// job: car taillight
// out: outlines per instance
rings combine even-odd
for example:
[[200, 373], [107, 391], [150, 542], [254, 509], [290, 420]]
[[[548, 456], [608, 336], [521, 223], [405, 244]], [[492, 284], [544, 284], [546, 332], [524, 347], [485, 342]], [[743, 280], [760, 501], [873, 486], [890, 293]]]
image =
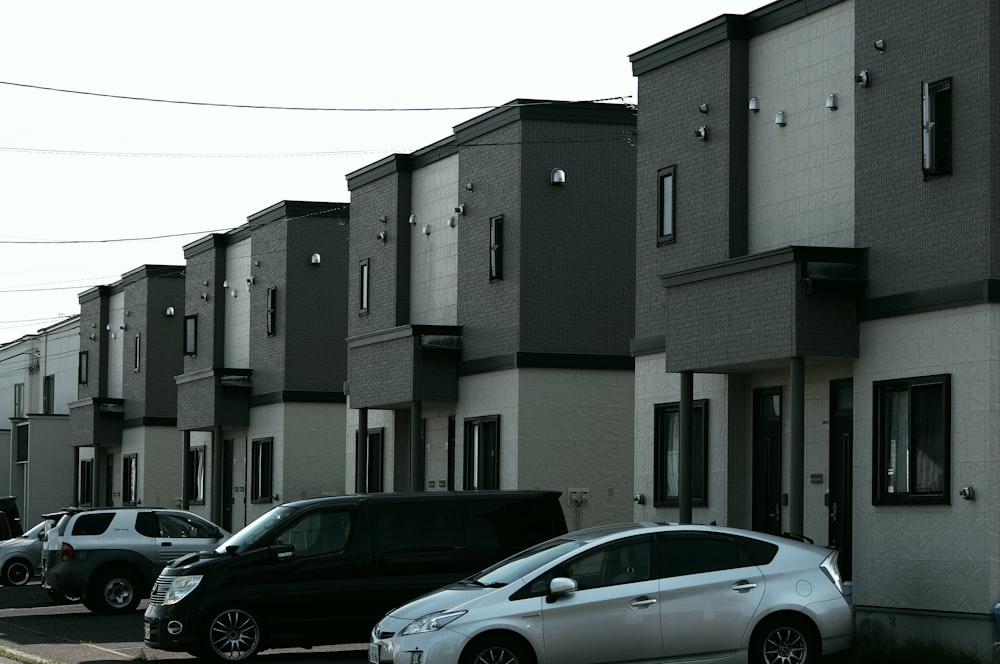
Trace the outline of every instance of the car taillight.
[[66, 561], [70, 561], [74, 560], [75, 552], [73, 548], [70, 544], [66, 543], [62, 543], [61, 548], [61, 560]]
[[824, 559], [820, 566], [825, 575], [829, 578], [841, 594], [844, 594], [843, 580], [837, 562], [839, 554], [836, 550]]

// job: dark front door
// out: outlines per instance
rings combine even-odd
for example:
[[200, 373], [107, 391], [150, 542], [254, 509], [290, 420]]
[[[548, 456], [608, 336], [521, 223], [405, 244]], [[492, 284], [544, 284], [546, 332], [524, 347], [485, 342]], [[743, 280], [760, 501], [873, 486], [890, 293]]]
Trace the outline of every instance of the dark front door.
[[829, 494], [828, 499], [829, 530], [828, 534], [830, 546], [839, 550], [839, 567], [845, 580], [852, 580], [852, 543], [851, 539], [852, 521], [852, 502], [853, 414], [853, 382], [849, 380], [831, 381], [830, 390]]
[[782, 449], [781, 432], [781, 408], [782, 392], [780, 387], [754, 389], [753, 444], [752, 508], [752, 528], [757, 531], [774, 534], [781, 534], [781, 453]]

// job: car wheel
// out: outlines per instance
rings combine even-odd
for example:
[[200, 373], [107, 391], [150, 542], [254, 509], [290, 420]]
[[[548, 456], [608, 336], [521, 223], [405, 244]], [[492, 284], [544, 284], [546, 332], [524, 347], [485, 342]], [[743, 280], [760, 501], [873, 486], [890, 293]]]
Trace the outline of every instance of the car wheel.
[[473, 642], [465, 650], [461, 659], [462, 664], [534, 664], [535, 660], [529, 648], [517, 640], [499, 635], [493, 636], [488, 635]]
[[261, 642], [261, 630], [258, 621], [247, 611], [240, 609], [228, 609], [218, 613], [209, 624], [209, 637], [210, 653], [215, 659], [227, 662], [238, 662], [252, 657], [260, 650]]
[[32, 565], [26, 560], [19, 558], [15, 558], [7, 562], [0, 573], [0, 582], [6, 586], [18, 586], [25, 585], [29, 580], [33, 573]]
[[127, 572], [106, 572], [99, 575], [89, 587], [84, 597], [84, 605], [94, 613], [111, 614], [134, 612], [141, 600], [138, 582], [134, 574]]
[[78, 596], [69, 596], [60, 592], [50, 589], [46, 589], [48, 595], [53, 602], [60, 605], [78, 603], [82, 598]]
[[750, 664], [803, 664], [819, 662], [821, 655], [819, 644], [811, 625], [804, 620], [795, 616], [781, 616], [767, 620], [758, 627], [751, 640]]

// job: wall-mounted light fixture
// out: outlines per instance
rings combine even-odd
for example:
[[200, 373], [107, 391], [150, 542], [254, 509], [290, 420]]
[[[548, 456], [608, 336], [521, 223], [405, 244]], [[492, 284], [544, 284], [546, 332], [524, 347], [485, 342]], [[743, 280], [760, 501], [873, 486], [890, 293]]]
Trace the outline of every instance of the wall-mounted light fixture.
[[449, 227], [454, 228], [456, 224], [456, 219], [455, 215], [449, 215], [447, 223]]
[[124, 323], [118, 327], [123, 331], [127, 330], [127, 325], [128, 324]]
[[207, 302], [209, 299], [209, 295], [207, 292], [203, 292], [200, 296], [200, 300], [201, 299]]
[[566, 185], [566, 174], [564, 170], [560, 168], [556, 168], [551, 171], [550, 176], [550, 185]]
[[748, 110], [755, 113], [759, 112], [760, 108], [759, 106], [759, 102], [758, 98], [754, 96], [750, 98], [748, 106]]
[[466, 207], [464, 203], [460, 203], [454, 210], [455, 212], [461, 216], [464, 216], [466, 213]]
[[832, 111], [837, 110], [838, 108], [837, 98], [835, 93], [830, 93], [826, 98], [826, 108]]
[[706, 126], [702, 126], [695, 130], [694, 135], [698, 140], [702, 141], [706, 141], [708, 135]]
[[246, 282], [247, 290], [249, 291], [251, 286], [255, 284], [255, 280], [253, 276], [252, 276], [248, 278], [247, 277]]
[[707, 114], [709, 109], [707, 103], [704, 103], [699, 106], [699, 112], [703, 114]]
[[471, 182], [469, 182], [465, 184], [465, 189], [468, 191], [473, 191], [473, 183]]
[[172, 317], [175, 315], [175, 311], [174, 307], [170, 306], [166, 307], [165, 312], [164, 312], [166, 317]]
[[780, 110], [776, 113], [774, 123], [781, 127], [786, 126], [786, 122], [785, 115], [784, 111]]
[[97, 339], [97, 335], [92, 333], [92, 334], [89, 335], [89, 339], [92, 340], [92, 341]]
[[377, 240], [383, 242], [381, 243], [385, 243], [387, 240], [387, 235], [386, 231], [381, 231], [377, 233], [376, 238]]
[[874, 44], [874, 48], [879, 52], [884, 52], [886, 45], [885, 40], [880, 38], [880, 39], [875, 40]]
[[424, 235], [429, 235], [431, 231], [431, 228], [429, 224], [424, 224], [421, 230]]
[[388, 223], [387, 222], [387, 217], [386, 215], [382, 215], [379, 217], [379, 221], [384, 224]]
[[855, 77], [855, 82], [861, 87], [869, 87], [871, 80], [871, 72], [867, 69], [862, 69]]
[[416, 223], [416, 217], [415, 213], [411, 213], [408, 218], [408, 221], [410, 225], [415, 225]]
[[314, 265], [322, 264], [321, 263], [321, 255], [318, 253], [313, 253], [310, 258], [310, 263]]
[[229, 284], [228, 279], [224, 279], [222, 286], [224, 288], [228, 288], [229, 286]]
[[111, 326], [112, 325], [108, 324], [106, 326], [106, 331], [110, 331], [111, 330]]
[[233, 288], [230, 292], [231, 297], [236, 298], [238, 297], [238, 294], [237, 289]]

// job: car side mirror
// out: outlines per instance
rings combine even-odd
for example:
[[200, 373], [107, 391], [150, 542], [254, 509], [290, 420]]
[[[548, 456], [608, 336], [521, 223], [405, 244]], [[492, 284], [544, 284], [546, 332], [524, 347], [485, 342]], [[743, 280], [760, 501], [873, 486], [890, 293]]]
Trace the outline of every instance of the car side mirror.
[[576, 581], [572, 579], [564, 577], [554, 577], [549, 584], [549, 593], [547, 599], [550, 603], [556, 601], [558, 598], [574, 592], [578, 589], [578, 585]]

